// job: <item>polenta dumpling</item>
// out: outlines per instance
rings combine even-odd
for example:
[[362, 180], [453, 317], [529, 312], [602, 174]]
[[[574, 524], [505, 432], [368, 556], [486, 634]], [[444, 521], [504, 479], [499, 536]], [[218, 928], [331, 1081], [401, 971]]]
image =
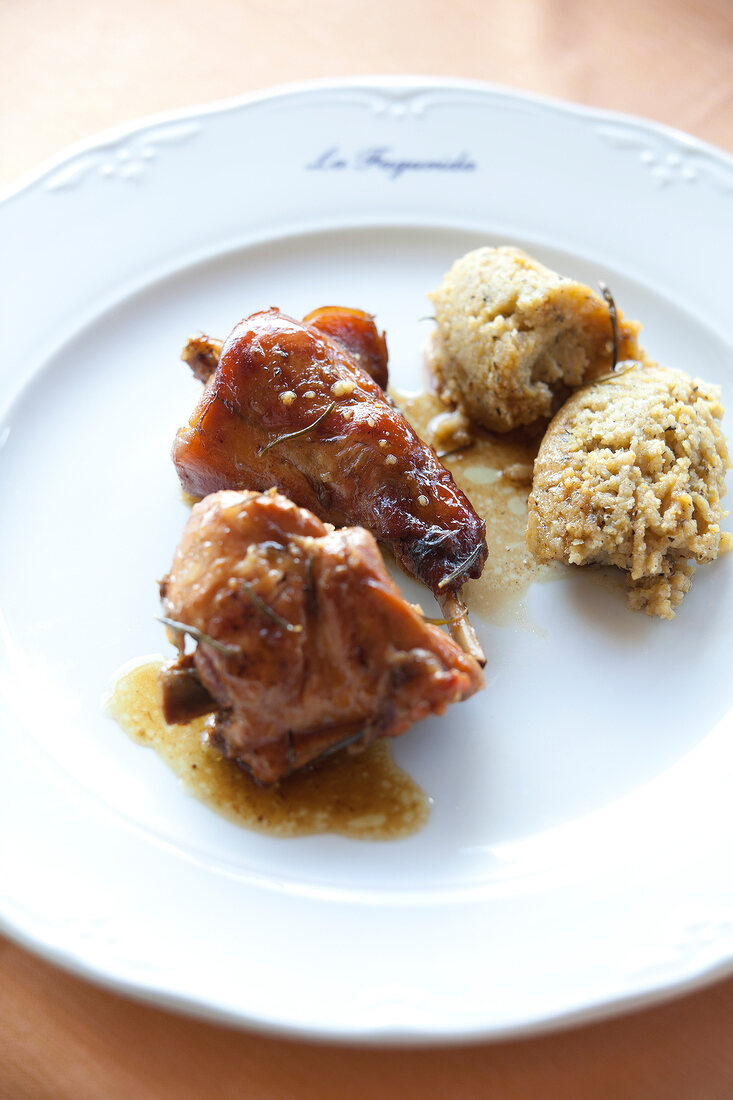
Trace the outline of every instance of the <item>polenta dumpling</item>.
[[689, 562], [709, 562], [730, 545], [730, 536], [721, 533], [722, 507], [729, 456], [720, 424], [723, 412], [719, 388], [657, 364], [623, 364], [617, 374], [583, 387], [570, 398], [552, 420], [536, 458], [528, 515], [527, 544], [539, 561], [558, 560], [577, 565], [596, 563], [616, 566], [628, 572], [630, 606], [670, 620], [688, 589], [693, 569]]
[[[472, 421], [494, 431], [504, 432], [523, 425], [547, 422], [573, 387], [609, 372], [613, 366], [613, 326], [607, 301], [589, 287], [551, 271], [515, 247], [483, 248], [468, 253], [453, 264], [438, 289], [429, 296], [434, 305], [437, 325], [433, 340], [433, 367], [442, 399], [462, 409]], [[642, 357], [636, 339], [640, 326], [618, 315], [619, 359]]]

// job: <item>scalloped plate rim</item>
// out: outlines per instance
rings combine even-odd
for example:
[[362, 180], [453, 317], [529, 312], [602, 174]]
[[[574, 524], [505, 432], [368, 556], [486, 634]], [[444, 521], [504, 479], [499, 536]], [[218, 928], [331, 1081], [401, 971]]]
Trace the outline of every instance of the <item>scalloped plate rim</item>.
[[152, 128], [261, 105], [275, 99], [285, 99], [321, 91], [379, 91], [390, 95], [411, 90], [414, 94], [436, 90], [452, 92], [462, 91], [494, 96], [498, 99], [512, 99], [531, 106], [596, 121], [631, 126], [645, 132], [663, 135], [675, 143], [722, 161], [733, 172], [733, 155], [678, 128], [630, 113], [588, 105], [492, 82], [444, 77], [397, 75], [374, 75], [347, 79], [327, 78], [289, 82], [185, 108], [175, 108], [142, 116], [101, 130], [68, 146], [42, 161], [37, 167], [26, 172], [0, 190], [0, 205], [23, 195], [78, 157], [116, 143]]
[[[598, 1003], [549, 1014], [526, 1023], [453, 1032], [447, 1025], [437, 1029], [430, 1025], [412, 1030], [386, 1025], [384, 1030], [353, 1031], [347, 1021], [342, 1031], [318, 1032], [305, 1026], [250, 1016], [167, 990], [163, 986], [118, 976], [113, 963], [108, 974], [78, 953], [41, 938], [0, 913], [0, 925], [16, 939], [50, 961], [107, 988], [205, 1018], [250, 1027], [269, 1034], [348, 1041], [367, 1045], [407, 1043], [413, 1044], [502, 1039], [512, 1036], [540, 1034], [557, 1027], [596, 1020], [697, 989], [733, 970], [733, 955], [728, 951], [702, 965], [696, 956], [679, 960], [669, 969], [684, 972], [671, 982], [662, 974], [647, 982], [645, 989], [617, 995]], [[0, 205], [23, 197], [78, 158], [139, 135], [152, 128], [179, 123], [313, 93], [370, 92], [399, 96], [434, 92], [465, 93], [494, 97], [500, 106], [503, 100], [517, 101], [530, 107], [604, 123], [632, 127], [639, 132], [663, 137], [687, 149], [705, 155], [733, 170], [733, 156], [672, 127], [631, 115], [578, 104], [480, 81], [414, 76], [379, 76], [295, 82], [191, 108], [175, 109], [116, 126], [64, 149], [0, 194]]]

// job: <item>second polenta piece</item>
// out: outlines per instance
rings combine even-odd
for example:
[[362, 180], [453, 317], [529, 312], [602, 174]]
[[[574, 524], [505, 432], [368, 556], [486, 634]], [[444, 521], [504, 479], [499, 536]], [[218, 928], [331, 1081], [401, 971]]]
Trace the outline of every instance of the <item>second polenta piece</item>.
[[[429, 296], [434, 305], [437, 324], [433, 345], [433, 365], [442, 398], [462, 409], [471, 420], [493, 431], [504, 432], [523, 425], [547, 422], [572, 389], [611, 370], [614, 365], [614, 329], [608, 303], [589, 287], [558, 274], [514, 247], [483, 248], [470, 252], [454, 263], [437, 290]], [[641, 358], [636, 338], [640, 325], [626, 321], [619, 312], [617, 359]]]
[[558, 560], [577, 565], [595, 563], [617, 566], [628, 573], [630, 607], [670, 620], [689, 587], [693, 569], [689, 561], [708, 562], [730, 546], [730, 536], [721, 532], [721, 498], [725, 493], [725, 475], [731, 464], [720, 423], [723, 412], [719, 389], [678, 370], [650, 364], [620, 370], [618, 374], [584, 387], [569, 399], [550, 424], [535, 461], [533, 483], [528, 506], [527, 544], [539, 561]]

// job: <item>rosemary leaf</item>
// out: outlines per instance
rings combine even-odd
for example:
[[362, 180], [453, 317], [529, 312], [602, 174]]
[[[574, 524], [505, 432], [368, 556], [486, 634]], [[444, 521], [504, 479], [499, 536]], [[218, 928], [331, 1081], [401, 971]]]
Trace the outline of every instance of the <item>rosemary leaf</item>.
[[616, 368], [613, 372], [591, 380], [577, 389], [582, 389], [599, 384], [603, 384], [618, 378], [629, 371], [637, 369], [637, 363], [634, 361], [630, 361], [621, 366], [621, 369]]
[[283, 629], [291, 633], [301, 633], [303, 628], [301, 624], [294, 624], [289, 622], [272, 609], [259, 595], [249, 582], [242, 582], [242, 589], [257, 609], [273, 622]]
[[465, 561], [460, 564], [449, 574], [438, 583], [437, 588], [441, 589], [445, 587], [449, 584], [462, 573], [469, 569], [477, 559], [481, 550], [481, 546], [479, 543]]
[[319, 426], [334, 409], [336, 405], [336, 401], [332, 401], [328, 407], [310, 424], [303, 428], [293, 432], [284, 434], [275, 438], [258, 450], [257, 455], [260, 457], [277, 444], [303, 436]]
[[426, 623], [437, 626], [447, 625], [451, 625], [461, 621], [467, 616], [467, 609], [464, 609], [461, 613], [456, 616], [449, 618], [436, 618], [423, 615], [423, 618]]
[[188, 635], [198, 643], [202, 643], [208, 645], [217, 650], [226, 656], [237, 656], [241, 652], [238, 646], [228, 644], [215, 639], [194, 627], [176, 620], [163, 616], [158, 616], [156, 619], [170, 629], [181, 632]]
[[313, 576], [313, 570], [314, 554], [310, 553], [307, 557], [305, 567], [305, 585], [308, 603], [310, 610], [314, 615], [317, 611], [317, 604]]
[[474, 446], [476, 440], [472, 440], [463, 445], [455, 447], [449, 450], [441, 452], [436, 452], [436, 457], [440, 460], [462, 452]]
[[618, 316], [614, 298], [608, 286], [603, 282], [599, 282], [598, 285], [605, 300], [608, 306], [613, 335], [612, 371], [615, 371], [618, 360], [619, 350], [619, 339]]

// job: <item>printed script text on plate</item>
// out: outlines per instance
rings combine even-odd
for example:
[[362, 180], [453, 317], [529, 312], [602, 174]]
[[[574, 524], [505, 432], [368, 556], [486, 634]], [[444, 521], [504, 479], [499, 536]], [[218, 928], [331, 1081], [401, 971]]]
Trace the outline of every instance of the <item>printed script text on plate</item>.
[[446, 155], [429, 158], [402, 156], [386, 146], [364, 148], [352, 154], [347, 153], [335, 145], [324, 150], [305, 166], [308, 171], [340, 171], [349, 170], [362, 171], [375, 170], [383, 172], [389, 179], [396, 180], [410, 172], [452, 172], [461, 173], [474, 172], [477, 168], [477, 164], [465, 151], [452, 156]]

